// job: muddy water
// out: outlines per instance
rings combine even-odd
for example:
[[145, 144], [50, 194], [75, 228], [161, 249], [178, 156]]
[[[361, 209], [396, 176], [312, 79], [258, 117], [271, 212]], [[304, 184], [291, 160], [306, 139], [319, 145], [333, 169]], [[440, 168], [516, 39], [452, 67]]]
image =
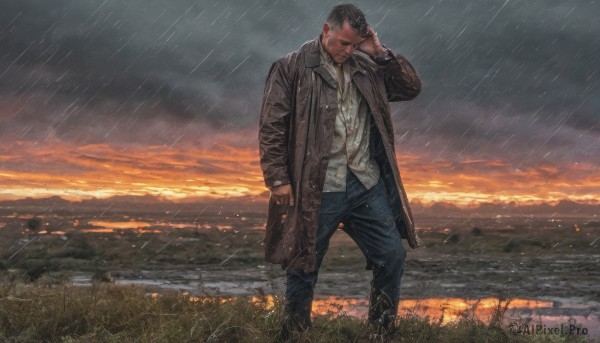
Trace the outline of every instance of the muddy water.
[[[523, 327], [529, 325], [550, 328], [560, 326], [567, 328], [574, 320], [579, 327], [585, 327], [590, 337], [600, 338], [600, 304], [597, 299], [598, 285], [593, 278], [569, 279], [568, 275], [534, 272], [529, 267], [543, 265], [549, 270], [556, 268], [556, 264], [565, 264], [564, 260], [542, 260], [525, 262], [513, 261], [501, 261], [493, 262], [472, 260], [425, 259], [408, 261], [402, 285], [402, 298], [399, 313], [428, 316], [433, 320], [447, 323], [464, 316], [472, 316], [488, 322], [498, 307], [505, 309], [503, 324], [517, 323]], [[112, 273], [117, 284], [141, 286], [156, 290], [163, 289], [186, 292], [193, 296], [236, 296], [256, 294], [259, 289], [268, 294], [282, 296], [285, 290], [284, 273], [276, 266], [258, 266], [242, 270], [228, 270], [214, 266], [212, 268], [188, 270], [125, 270]], [[315, 315], [343, 313], [364, 319], [367, 312], [370, 275], [368, 271], [344, 270], [320, 272], [313, 311]], [[79, 273], [73, 277], [73, 284], [90, 284], [91, 274]], [[580, 265], [589, 265], [581, 259], [594, 259], [599, 257], [588, 256], [574, 257]], [[573, 266], [569, 268], [577, 274], [583, 272]]]

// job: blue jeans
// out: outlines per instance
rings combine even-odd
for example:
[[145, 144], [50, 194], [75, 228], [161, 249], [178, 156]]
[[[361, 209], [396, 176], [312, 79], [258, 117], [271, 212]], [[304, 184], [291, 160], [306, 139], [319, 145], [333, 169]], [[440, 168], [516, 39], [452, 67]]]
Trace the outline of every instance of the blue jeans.
[[398, 304], [400, 286], [406, 252], [389, 206], [385, 187], [381, 179], [368, 191], [349, 169], [346, 184], [346, 192], [332, 192], [322, 193], [321, 204], [319, 211], [317, 236], [316, 241], [316, 271], [307, 274], [301, 269], [287, 269], [286, 301], [285, 306], [286, 317], [291, 318], [305, 330], [311, 327], [310, 316], [315, 285], [317, 281], [319, 268], [328, 249], [330, 239], [340, 223], [344, 223], [344, 230], [357, 244], [367, 259], [374, 265], [371, 286], [381, 292], [386, 294], [393, 303]]

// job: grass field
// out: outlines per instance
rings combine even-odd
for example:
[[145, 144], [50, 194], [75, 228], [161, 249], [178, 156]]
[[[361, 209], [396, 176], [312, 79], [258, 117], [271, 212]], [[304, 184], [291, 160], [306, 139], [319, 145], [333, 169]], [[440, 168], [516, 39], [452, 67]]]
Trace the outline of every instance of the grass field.
[[[0, 284], [0, 340], [12, 342], [277, 342], [279, 338], [279, 323], [281, 316], [281, 300], [259, 295], [252, 297], [230, 298], [207, 297], [199, 298], [175, 292], [149, 293], [142, 288], [117, 286], [107, 283], [96, 283], [90, 287], [75, 287], [67, 285], [57, 285], [46, 287], [6, 281]], [[515, 336], [497, 322], [486, 324], [473, 318], [466, 317], [450, 324], [442, 325], [437, 321], [413, 316], [406, 316], [398, 319], [399, 333], [386, 339], [391, 342], [586, 342], [586, 336]], [[375, 331], [362, 321], [342, 313], [335, 316], [321, 316], [316, 318], [314, 329], [308, 333], [299, 333], [293, 338], [299, 342], [366, 342], [381, 341], [370, 336]]]
[[[124, 270], [138, 276], [142, 270], [174, 275], [201, 270], [206, 275], [224, 273], [251, 274], [266, 270], [268, 280], [282, 276], [277, 267], [264, 266], [262, 216], [246, 217], [216, 215], [199, 218], [178, 217], [177, 221], [159, 216], [115, 216], [102, 219], [114, 229], [99, 228], [95, 216], [55, 214], [49, 215], [13, 214], [3, 216], [0, 225], [0, 342], [274, 342], [278, 341], [281, 304], [280, 292], [261, 295], [262, 289], [238, 297], [207, 295], [200, 290], [193, 294], [154, 288], [125, 286], [112, 283], [109, 274], [125, 275]], [[403, 284], [402, 297], [448, 297], [479, 298], [500, 295], [504, 298], [573, 297], [592, 303], [600, 294], [600, 274], [598, 270], [600, 222], [585, 218], [431, 218], [420, 221], [424, 248], [409, 252]], [[493, 319], [505, 315], [499, 308], [490, 321], [480, 321], [474, 316], [464, 315], [460, 320], [442, 324], [439, 319], [406, 315], [398, 321], [400, 335], [391, 340], [401, 342], [586, 342], [589, 336], [513, 335], [506, 324]], [[335, 235], [323, 265], [318, 291], [325, 295], [361, 297], [370, 276], [364, 269], [365, 258], [347, 236], [341, 233]], [[295, 338], [301, 342], [368, 342], [372, 331], [362, 320], [343, 312], [326, 312], [316, 317], [314, 330]], [[73, 286], [71, 276], [78, 272], [90, 273], [97, 282], [85, 287]]]

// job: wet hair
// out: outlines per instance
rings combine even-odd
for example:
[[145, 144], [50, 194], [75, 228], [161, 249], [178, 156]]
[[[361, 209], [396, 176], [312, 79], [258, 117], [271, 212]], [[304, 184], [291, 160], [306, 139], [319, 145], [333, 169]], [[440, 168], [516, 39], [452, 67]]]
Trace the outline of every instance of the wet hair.
[[350, 4], [339, 4], [333, 7], [328, 16], [327, 21], [332, 28], [338, 29], [342, 27], [343, 23], [347, 20], [350, 26], [354, 29], [358, 31], [359, 35], [363, 36], [367, 34], [368, 30], [368, 24], [365, 17], [363, 12], [359, 8], [354, 5]]

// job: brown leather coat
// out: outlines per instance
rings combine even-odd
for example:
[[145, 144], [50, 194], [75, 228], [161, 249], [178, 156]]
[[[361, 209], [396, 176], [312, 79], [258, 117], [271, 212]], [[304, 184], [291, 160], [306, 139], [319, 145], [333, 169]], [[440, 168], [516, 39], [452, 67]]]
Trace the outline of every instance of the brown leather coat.
[[[269, 204], [265, 244], [265, 257], [267, 261], [287, 267], [299, 268], [309, 272], [315, 270], [315, 244], [321, 195], [324, 184], [337, 110], [337, 83], [321, 63], [318, 38], [306, 43], [299, 49], [273, 63], [267, 78], [260, 115], [259, 142], [260, 160], [266, 186], [270, 188], [282, 184], [291, 184], [295, 206], [279, 206], [272, 199]], [[382, 178], [386, 186], [390, 205], [395, 215], [397, 228], [412, 248], [418, 247], [419, 243], [407, 197], [400, 176], [395, 154], [394, 139], [389, 102], [414, 99], [419, 93], [422, 85], [415, 70], [406, 59], [399, 55], [383, 66], [379, 66], [364, 54], [355, 52], [346, 62], [350, 69], [353, 81], [368, 104], [371, 121], [370, 155], [379, 163]]]

